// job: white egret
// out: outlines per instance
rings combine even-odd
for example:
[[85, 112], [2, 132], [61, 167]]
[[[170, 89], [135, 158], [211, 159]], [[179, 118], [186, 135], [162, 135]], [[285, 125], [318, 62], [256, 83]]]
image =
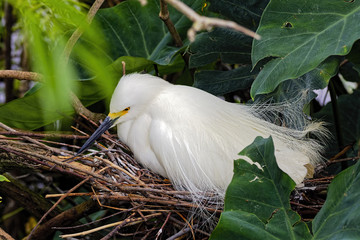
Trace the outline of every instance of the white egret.
[[215, 191], [222, 196], [233, 175], [233, 160], [240, 158], [237, 154], [254, 140], [256, 136], [273, 137], [277, 162], [279, 167], [297, 183], [302, 182], [307, 172], [305, 165], [319, 160], [320, 145], [316, 141], [305, 138], [308, 132], [321, 129], [321, 124], [309, 124], [304, 131], [300, 131], [278, 126], [259, 118], [255, 108], [245, 105], [226, 102], [204, 91], [191, 87], [171, 84], [160, 78], [145, 74], [131, 74], [122, 77], [115, 90], [110, 103], [110, 113], [100, 126], [79, 151], [80, 153], [87, 149], [101, 134], [109, 128], [116, 125], [119, 138], [133, 150], [135, 159], [144, 166], [157, 173], [170, 179], [174, 186], [180, 190], [186, 189], [194, 193], [201, 191]]

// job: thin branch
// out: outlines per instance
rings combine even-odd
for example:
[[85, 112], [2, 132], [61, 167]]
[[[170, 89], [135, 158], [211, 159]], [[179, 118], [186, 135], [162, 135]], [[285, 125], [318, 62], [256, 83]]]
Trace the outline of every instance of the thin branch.
[[[140, 202], [157, 203], [166, 205], [183, 206], [191, 208], [195, 208], [200, 206], [194, 203], [191, 203], [179, 200], [168, 200], [151, 198], [135, 196], [129, 196], [116, 195], [118, 196], [103, 194], [101, 195], [94, 195], [90, 197], [97, 199], [96, 198], [100, 199], [113, 200], [116, 202], [127, 201], [136, 202]], [[222, 211], [219, 209], [212, 208], [206, 207], [202, 207], [205, 209], [210, 212], [217, 212], [221, 213]]]
[[41, 81], [42, 77], [41, 74], [35, 73], [36, 72], [31, 72], [15, 70], [0, 70], [0, 78], [10, 78], [22, 80], [37, 81]]
[[[72, 92], [70, 93], [72, 101], [72, 104], [77, 113], [81, 113], [92, 119], [97, 122], [105, 117], [101, 114], [93, 113], [83, 106], [83, 105], [77, 96]], [[73, 48], [78, 40], [81, 36], [85, 30], [81, 27], [80, 27], [76, 29], [76, 30], [72, 35], [68, 41], [66, 45], [64, 50], [63, 55], [65, 62], [68, 62], [70, 54]], [[104, 0], [96, 0], [89, 10], [86, 20], [87, 24], [91, 23], [95, 15], [101, 6], [103, 4]]]
[[123, 76], [127, 75], [126, 74], [126, 65], [125, 61], [120, 62], [122, 63]]
[[160, 11], [159, 15], [160, 19], [164, 22], [168, 29], [171, 35], [175, 42], [175, 45], [178, 47], [184, 46], [180, 36], [175, 27], [169, 16], [170, 15], [168, 10], [167, 3], [164, 1], [166, 0], [160, 0]]
[[170, 217], [171, 213], [170, 211], [167, 215], [167, 216], [162, 226], [159, 230], [156, 235], [156, 239], [154, 240], [158, 240], [159, 237], [162, 233], [164, 228]]
[[192, 9], [182, 2], [178, 0], [165, 0], [180, 12], [190, 19], [193, 23], [192, 27], [188, 31], [188, 37], [191, 42], [195, 41], [196, 32], [203, 30], [209, 30], [214, 27], [220, 27], [229, 28], [241, 32], [258, 40], [261, 38], [258, 34], [242, 26], [237, 24], [236, 22], [225, 20], [218, 18], [210, 18], [202, 16], [198, 14]]
[[[13, 78], [21, 80], [36, 81], [40, 82], [43, 81], [43, 77], [41, 74], [33, 72], [22, 71], [16, 70], [0, 70], [0, 78]], [[72, 105], [74, 109], [77, 114], [82, 114], [93, 120], [97, 122], [105, 117], [105, 115], [97, 113], [94, 113], [85, 108], [77, 96], [72, 92], [70, 92], [70, 94]]]
[[0, 239], [9, 240], [14, 240], [14, 238], [13, 238], [6, 232], [1, 228], [0, 229]]
[[[104, 229], [122, 224], [126, 225], [133, 225], [144, 221], [157, 216], [161, 215], [161, 213], [153, 213], [155, 214], [151, 214], [144, 217], [146, 218], [144, 219], [141, 217], [136, 218], [128, 219], [121, 221], [109, 224], [102, 226], [86, 231], [78, 233], [64, 235], [60, 235], [60, 237], [64, 238], [68, 238], [80, 236], [84, 236], [91, 233], [99, 231]], [[125, 221], [125, 224], [124, 223]]]
[[68, 139], [87, 139], [88, 137], [89, 136], [85, 136], [70, 134], [65, 134], [47, 133], [41, 133], [29, 132], [19, 131], [15, 132], [7, 131], [0, 131], [0, 135], [20, 136], [25, 136], [39, 138], [43, 138]]
[[[76, 29], [76, 30], [72, 35], [68, 41], [65, 47], [63, 54], [63, 56], [66, 62], [68, 61], [70, 54], [73, 48], [78, 40], [81, 36], [83, 34], [84, 30], [84, 29], [80, 27]], [[103, 4], [104, 0], [96, 0], [89, 10], [86, 20], [87, 24], [90, 24], [92, 21], [95, 15], [101, 6]]]
[[[50, 147], [38, 141], [27, 136], [21, 136], [21, 138], [37, 145], [43, 148], [44, 149], [60, 154], [64, 151], [61, 150], [56, 148]], [[0, 127], [10, 132], [17, 132], [17, 131], [0, 122]]]

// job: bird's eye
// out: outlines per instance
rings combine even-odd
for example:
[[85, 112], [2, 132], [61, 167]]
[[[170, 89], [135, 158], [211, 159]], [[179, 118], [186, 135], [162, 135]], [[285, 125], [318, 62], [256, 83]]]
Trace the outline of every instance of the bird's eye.
[[130, 109], [130, 107], [128, 107], [123, 110], [124, 111], [129, 111]]

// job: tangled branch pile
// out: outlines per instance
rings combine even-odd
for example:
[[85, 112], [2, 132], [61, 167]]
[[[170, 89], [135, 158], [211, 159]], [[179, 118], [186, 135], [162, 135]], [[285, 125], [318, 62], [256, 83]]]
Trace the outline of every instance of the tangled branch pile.
[[[69, 190], [58, 194], [48, 194], [43, 201], [41, 195], [34, 197], [27, 193], [28, 189], [18, 190], [8, 187], [7, 183], [0, 182], [0, 196], [13, 198], [40, 220], [41, 225], [33, 229], [29, 239], [48, 239], [57, 229], [64, 233], [63, 238], [72, 237], [87, 236], [98, 240], [99, 235], [106, 239], [116, 235], [129, 236], [135, 239], [174, 239], [180, 236], [185, 236], [189, 239], [207, 239], [210, 235], [209, 231], [213, 228], [222, 210], [219, 200], [211, 193], [202, 193], [205, 198], [194, 201], [194, 197], [188, 191], [176, 191], [168, 180], [144, 168], [135, 161], [130, 150], [118, 140], [117, 136], [109, 133], [104, 134], [101, 143], [96, 144], [96, 148], [101, 150], [90, 149], [86, 155], [74, 157], [74, 153], [79, 149], [80, 140], [87, 138], [86, 134], [74, 128], [83, 135], [67, 134], [48, 134], [17, 131], [1, 123], [0, 125], [0, 149], [0, 170], [5, 171], [22, 168], [33, 174], [39, 172], [49, 175], [57, 173], [63, 176], [69, 176], [79, 182]], [[320, 174], [318, 178], [304, 181], [304, 186], [295, 190], [291, 197], [292, 208], [300, 214], [305, 221], [311, 220], [321, 208], [325, 200], [327, 187], [333, 177], [324, 177]], [[83, 202], [66, 211], [61, 212], [57, 207], [61, 201], [71, 199], [76, 197], [83, 197]], [[104, 209], [108, 211], [100, 220], [88, 220], [85, 225], [77, 221], [90, 214]], [[90, 132], [97, 128], [96, 124], [84, 117], [88, 124], [79, 123]], [[59, 199], [54, 205], [48, 201], [53, 199]], [[10, 183], [16, 182], [15, 177]]]
[[[193, 202], [193, 198], [188, 191], [176, 191], [168, 180], [143, 168], [134, 159], [130, 150], [118, 140], [117, 136], [107, 133], [103, 137], [102, 144], [97, 143], [98, 150], [91, 149], [85, 156], [74, 157], [74, 153], [79, 147], [75, 145], [66, 144], [47, 140], [40, 140], [39, 138], [56, 138], [76, 140], [87, 138], [86, 136], [57, 134], [42, 134], [31, 132], [24, 132], [16, 131], [0, 123], [2, 128], [6, 130], [0, 133], [0, 149], [5, 151], [10, 157], [11, 161], [15, 161], [19, 164], [34, 171], [47, 171], [56, 172], [73, 177], [82, 181], [66, 193], [62, 194], [50, 194], [45, 197], [52, 198], [60, 198], [60, 199], [83, 196], [90, 196], [90, 201], [95, 203], [92, 210], [84, 209], [85, 213], [79, 213], [77, 217], [70, 215], [65, 216], [60, 220], [47, 219], [42, 225], [58, 229], [65, 233], [71, 232], [61, 237], [75, 237], [88, 235], [107, 228], [107, 237], [112, 237], [115, 233], [124, 236], [132, 236], [136, 239], [148, 238], [153, 239], [175, 238], [185, 234], [194, 239], [208, 238], [209, 234], [206, 231], [211, 223], [216, 223], [216, 219], [221, 211], [216, 200], [211, 193], [207, 193], [206, 200]], [[102, 223], [101, 221], [83, 226], [67, 227], [73, 226], [75, 221], [79, 219], [85, 214], [99, 210], [99, 205], [103, 209], [112, 209], [112, 215], [121, 216], [119, 221]], [[34, 240], [45, 234], [41, 231], [50, 231], [42, 226], [33, 231], [31, 236]], [[82, 184], [93, 189], [86, 192], [76, 192]], [[211, 217], [205, 219], [204, 214]], [[47, 225], [52, 220], [53, 224]]]

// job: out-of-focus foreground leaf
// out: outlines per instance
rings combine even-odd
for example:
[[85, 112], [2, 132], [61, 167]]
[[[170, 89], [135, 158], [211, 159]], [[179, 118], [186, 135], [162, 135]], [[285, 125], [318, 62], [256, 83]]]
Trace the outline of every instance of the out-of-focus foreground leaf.
[[10, 182], [6, 177], [0, 174], [0, 181], [3, 181]]
[[[158, 16], [160, 10], [158, 1], [154, 0], [149, 1], [143, 8], [137, 0], [131, 0], [122, 3], [113, 8], [101, 9], [95, 17], [94, 23], [84, 34], [75, 47], [70, 63], [77, 66], [78, 73], [85, 73], [79, 78], [90, 77], [87, 81], [73, 82], [78, 79], [72, 72], [72, 65], [66, 66], [61, 61], [64, 39], [69, 29], [61, 33], [62, 28], [56, 28], [56, 34], [50, 30], [40, 29], [42, 19], [36, 16], [31, 15], [31, 9], [22, 8], [20, 12], [31, 20], [25, 26], [25, 30], [32, 33], [39, 33], [33, 36], [33, 61], [37, 71], [45, 76], [46, 84], [42, 87], [48, 91], [34, 91], [25, 97], [4, 105], [0, 107], [0, 121], [10, 126], [25, 129], [35, 129], [46, 125], [74, 112], [68, 104], [70, 88], [77, 87], [79, 96], [85, 106], [92, 104], [110, 96], [122, 72], [121, 60], [128, 63], [128, 72], [134, 71], [151, 70], [155, 63], [164, 65], [159, 67], [159, 71], [166, 73], [178, 71], [185, 65], [180, 56], [176, 57], [180, 48], [172, 47], [173, 41], [164, 24]], [[187, 18], [174, 9], [170, 8], [172, 20], [182, 36], [186, 36], [186, 31], [191, 23]], [[201, 0], [186, 2], [196, 10], [201, 6]], [[49, 9], [47, 17], [52, 18], [58, 17], [50, 14], [52, 3], [43, 7]], [[59, 36], [54, 42], [50, 42], [46, 34]], [[59, 10], [63, 9], [56, 4], [54, 6]], [[74, 26], [80, 25], [77, 21]], [[64, 14], [68, 12], [63, 8]]]
[[283, 81], [296, 78], [312, 70], [328, 57], [332, 55], [344, 55], [348, 54], [353, 44], [360, 36], [360, 28], [354, 28], [360, 21], [360, 1], [339, 1], [325, 0], [317, 1], [315, 5], [312, 1], [302, 1], [276, 0], [270, 2], [263, 14], [257, 33], [263, 37], [260, 41], [255, 40], [253, 45], [252, 54], [252, 61], [254, 66], [262, 59], [269, 57], [276, 57], [266, 64], [252, 85], [251, 92], [252, 97], [261, 94], [270, 93]]

